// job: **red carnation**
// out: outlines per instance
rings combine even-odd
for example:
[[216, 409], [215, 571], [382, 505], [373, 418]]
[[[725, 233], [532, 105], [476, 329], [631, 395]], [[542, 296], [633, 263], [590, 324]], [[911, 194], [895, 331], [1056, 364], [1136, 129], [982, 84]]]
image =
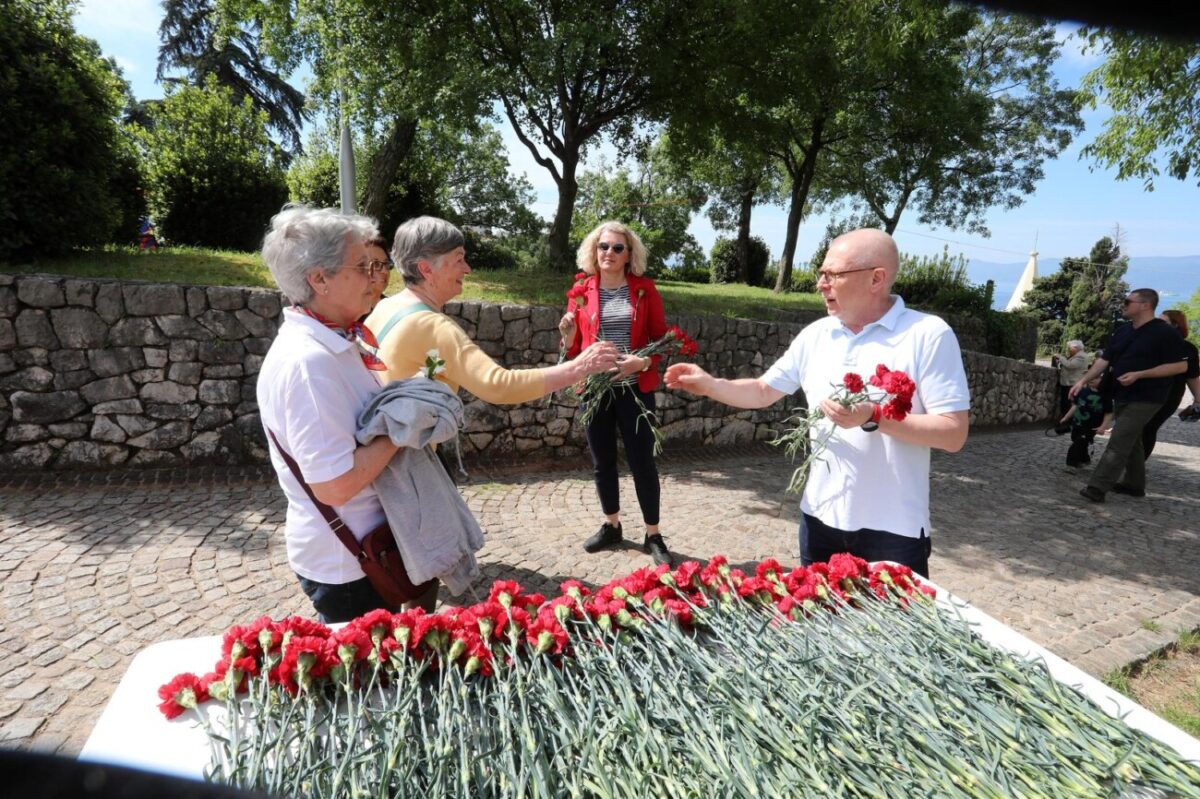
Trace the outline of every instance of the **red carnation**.
[[846, 373], [843, 379], [843, 384], [846, 390], [851, 393], [858, 393], [862, 392], [865, 386], [863, 378], [857, 374], [852, 373]]
[[158, 696], [163, 700], [159, 705], [160, 711], [169, 719], [174, 719], [189, 709], [193, 709], [208, 699], [208, 693], [201, 679], [192, 673], [182, 673], [158, 689]]

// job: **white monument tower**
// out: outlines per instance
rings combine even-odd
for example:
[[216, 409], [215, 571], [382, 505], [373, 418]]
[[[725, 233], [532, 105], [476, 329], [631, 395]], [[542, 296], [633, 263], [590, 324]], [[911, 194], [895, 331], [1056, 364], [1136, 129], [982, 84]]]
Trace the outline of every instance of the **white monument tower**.
[[1024, 297], [1026, 293], [1032, 286], [1034, 281], [1037, 277], [1037, 261], [1038, 253], [1035, 248], [1030, 254], [1029, 259], [1017, 285], [1005, 309], [1007, 311], [1022, 310], [1025, 306]]

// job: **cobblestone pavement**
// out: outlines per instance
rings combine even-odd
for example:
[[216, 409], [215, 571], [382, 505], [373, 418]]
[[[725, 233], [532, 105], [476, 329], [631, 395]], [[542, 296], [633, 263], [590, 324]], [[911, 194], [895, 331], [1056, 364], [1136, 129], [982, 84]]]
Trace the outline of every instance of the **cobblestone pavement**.
[[[41, 479], [0, 478], [0, 647], [7, 659], [0, 681], [0, 744], [77, 754], [133, 656], [152, 642], [222, 632], [227, 626], [266, 614], [306, 613], [309, 608], [286, 564], [282, 540], [283, 503], [272, 476], [257, 468], [55, 476]], [[1142, 500], [1111, 494], [1104, 505], [1091, 505], [1076, 495], [1085, 478], [1063, 466], [1068, 441], [1033, 430], [975, 433], [961, 454], [935, 454], [933, 485], [934, 542], [933, 577], [942, 585], [1096, 676], [1143, 656], [1169, 642], [1179, 629], [1200, 627], [1200, 425], [1169, 420], [1150, 465], [1151, 493]], [[650, 561], [630, 543], [620, 550], [588, 556], [580, 544], [598, 525], [598, 507], [586, 465], [571, 463], [531, 470], [475, 474], [462, 491], [490, 537], [481, 557], [486, 579], [513, 578], [539, 591], [554, 591], [559, 581], [573, 576], [594, 585]], [[798, 559], [796, 499], [783, 495], [789, 469], [778, 450], [755, 446], [722, 450], [692, 450], [663, 457], [663, 531], [675, 553], [700, 560], [721, 552], [737, 563], [775, 557], [786, 563]], [[621, 490], [632, 508], [632, 486], [627, 478]]]

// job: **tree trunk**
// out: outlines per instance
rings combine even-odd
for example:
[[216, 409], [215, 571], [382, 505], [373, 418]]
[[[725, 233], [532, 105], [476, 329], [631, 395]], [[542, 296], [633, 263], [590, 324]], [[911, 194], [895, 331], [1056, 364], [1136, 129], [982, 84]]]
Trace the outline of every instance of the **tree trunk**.
[[739, 282], [749, 284], [749, 278], [750, 226], [755, 186], [741, 192], [736, 247], [736, 257]]
[[795, 173], [790, 175], [792, 184], [784, 250], [781, 258], [778, 278], [774, 291], [779, 294], [790, 285], [796, 247], [798, 239], [798, 230], [807, 198], [815, 172], [817, 156], [825, 144], [821, 137], [824, 126], [824, 119], [817, 119], [814, 123], [809, 144], [803, 149], [803, 159]]
[[578, 191], [576, 173], [579, 161], [579, 148], [568, 145], [564, 150], [561, 179], [558, 183], [559, 195], [556, 213], [550, 228], [548, 244], [550, 264], [551, 268], [569, 271], [574, 261], [573, 254], [569, 252], [569, 239], [575, 203]]
[[386, 205], [389, 190], [395, 180], [401, 166], [410, 154], [418, 124], [416, 119], [399, 117], [394, 120], [387, 138], [371, 160], [367, 184], [365, 188], [363, 206], [364, 214], [383, 222], [387, 210]]

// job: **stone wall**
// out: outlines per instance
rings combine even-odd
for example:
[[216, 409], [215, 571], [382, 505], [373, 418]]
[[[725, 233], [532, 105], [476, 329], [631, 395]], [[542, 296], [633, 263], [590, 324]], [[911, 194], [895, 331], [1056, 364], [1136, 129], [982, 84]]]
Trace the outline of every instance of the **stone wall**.
[[[255, 378], [279, 323], [282, 304], [279, 292], [262, 289], [187, 286], [54, 277], [0, 275], [0, 470], [256, 462], [266, 459], [266, 450], [255, 401]], [[550, 400], [499, 408], [464, 395], [468, 421], [462, 441], [466, 458], [501, 458], [530, 454], [566, 458], [587, 448], [570, 389]], [[1050, 419], [1055, 405], [1055, 372], [1031, 364], [969, 352], [964, 355], [974, 399], [973, 424], [1009, 424]], [[556, 362], [559, 309], [456, 301], [445, 308], [490, 355], [515, 368]], [[761, 411], [738, 411], [716, 403], [671, 392], [658, 393], [658, 406], [668, 448], [682, 443], [729, 444], [768, 438], [802, 402], [800, 395]], [[699, 363], [714, 373], [733, 377], [758, 375], [782, 353], [803, 324], [703, 317], [673, 317], [700, 345]]]

